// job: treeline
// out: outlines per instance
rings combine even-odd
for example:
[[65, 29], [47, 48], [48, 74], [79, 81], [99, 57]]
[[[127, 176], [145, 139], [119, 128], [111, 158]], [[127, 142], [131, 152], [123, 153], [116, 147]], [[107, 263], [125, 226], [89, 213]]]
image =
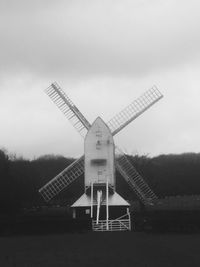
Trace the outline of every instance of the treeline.
[[[1, 213], [13, 213], [18, 212], [24, 208], [29, 208], [37, 206], [46, 205], [45, 203], [38, 193], [38, 189], [70, 164], [72, 163], [74, 159], [61, 156], [50, 155], [42, 156], [33, 160], [29, 160], [11, 156], [5, 150], [0, 150], [0, 209]], [[175, 155], [159, 155], [161, 156], [151, 158], [147, 156], [128, 156], [135, 167], [148, 183], [149, 185], [159, 197], [163, 197], [173, 195], [193, 195], [200, 194], [200, 154], [190, 153]], [[59, 198], [55, 198], [51, 204], [71, 204], [84, 192], [83, 183], [83, 176], [78, 179], [64, 191], [59, 196]], [[117, 172], [117, 191], [127, 199], [135, 199], [135, 196], [121, 176]]]

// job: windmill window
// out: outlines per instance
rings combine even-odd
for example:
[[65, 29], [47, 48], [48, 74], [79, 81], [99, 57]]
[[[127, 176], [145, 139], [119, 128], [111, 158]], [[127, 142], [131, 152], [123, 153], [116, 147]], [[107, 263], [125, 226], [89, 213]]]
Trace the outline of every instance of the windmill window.
[[96, 149], [98, 149], [98, 151], [101, 147], [101, 142], [98, 140], [96, 144]]
[[102, 132], [100, 131], [96, 131], [96, 136], [98, 137], [102, 137]]
[[98, 175], [102, 175], [102, 171], [98, 171]]
[[92, 164], [99, 165], [99, 166], [106, 165], [107, 160], [102, 158], [98, 158], [96, 159], [92, 159], [91, 162]]
[[85, 214], [90, 214], [90, 209], [86, 209], [85, 212]]

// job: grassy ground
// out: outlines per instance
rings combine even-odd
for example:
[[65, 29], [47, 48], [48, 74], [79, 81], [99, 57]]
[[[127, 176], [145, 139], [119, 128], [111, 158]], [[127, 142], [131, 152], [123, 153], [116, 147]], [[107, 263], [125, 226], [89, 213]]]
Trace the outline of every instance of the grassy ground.
[[150, 234], [129, 232], [119, 233], [91, 233], [73, 234], [34, 236], [22, 236], [0, 237], [0, 267], [12, 266], [25, 267], [52, 267], [50, 266], [61, 267], [65, 266], [72, 267], [76, 266], [115, 267], [158, 267], [186, 267], [184, 266], [193, 267], [200, 266], [200, 235], [184, 235]]

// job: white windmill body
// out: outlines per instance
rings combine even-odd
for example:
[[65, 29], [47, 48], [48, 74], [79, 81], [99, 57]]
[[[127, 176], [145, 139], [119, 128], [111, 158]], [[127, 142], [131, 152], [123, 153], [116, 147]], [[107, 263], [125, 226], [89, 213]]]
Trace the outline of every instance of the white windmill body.
[[84, 143], [85, 167], [85, 186], [86, 188], [91, 186], [91, 183], [98, 184], [103, 184], [108, 183], [111, 188], [115, 188], [115, 172], [114, 157], [114, 153], [115, 153], [113, 136], [108, 127], [100, 117], [98, 117], [91, 126], [85, 138]]
[[[115, 147], [113, 136], [123, 129], [126, 126], [163, 97], [163, 96], [156, 87], [151, 88], [140, 97], [134, 101], [106, 124], [99, 116], [91, 125], [60, 87], [54, 82], [46, 91], [50, 97], [78, 131], [84, 139], [84, 155], [75, 161], [40, 189], [39, 192], [47, 202], [49, 201], [62, 191], [82, 174], [85, 173], [84, 179], [85, 193], [72, 205], [73, 211], [73, 217], [85, 216], [92, 219], [93, 225], [93, 230], [99, 231], [126, 230], [130, 230], [131, 224], [130, 225], [129, 203], [120, 196], [116, 191], [116, 185], [115, 174], [116, 170], [119, 172], [133, 190], [140, 201], [145, 204], [152, 203], [158, 198], [155, 194], [137, 171], [124, 153]], [[116, 150], [119, 155], [115, 154]]]
[[84, 143], [85, 166], [84, 179], [85, 188], [85, 192], [72, 206], [74, 219], [77, 215], [79, 217], [84, 215], [82, 214], [90, 214], [90, 218], [96, 218], [97, 225], [101, 221], [106, 221], [106, 224], [108, 227], [109, 219], [114, 219], [123, 215], [127, 215], [127, 208], [130, 206], [128, 202], [123, 199], [115, 190], [116, 186], [115, 169], [115, 149], [114, 140], [111, 131], [102, 119], [98, 117], [91, 126], [85, 138]]

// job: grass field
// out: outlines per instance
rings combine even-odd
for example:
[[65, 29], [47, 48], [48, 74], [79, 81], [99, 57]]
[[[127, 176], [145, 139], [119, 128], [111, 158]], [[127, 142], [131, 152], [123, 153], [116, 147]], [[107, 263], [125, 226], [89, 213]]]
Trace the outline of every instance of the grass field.
[[8, 267], [6, 266], [28, 267], [38, 266], [45, 267], [50, 266], [61, 267], [66, 266], [70, 267], [79, 266], [93, 266], [97, 267], [102, 266], [116, 267], [120, 266], [127, 267], [131, 266], [134, 267], [185, 267], [185, 266], [192, 267], [200, 266], [200, 235], [190, 234], [192, 235], [164, 234], [150, 234], [129, 232], [119, 233], [91, 233], [76, 234], [24, 236], [20, 236], [0, 237], [0, 267]]

